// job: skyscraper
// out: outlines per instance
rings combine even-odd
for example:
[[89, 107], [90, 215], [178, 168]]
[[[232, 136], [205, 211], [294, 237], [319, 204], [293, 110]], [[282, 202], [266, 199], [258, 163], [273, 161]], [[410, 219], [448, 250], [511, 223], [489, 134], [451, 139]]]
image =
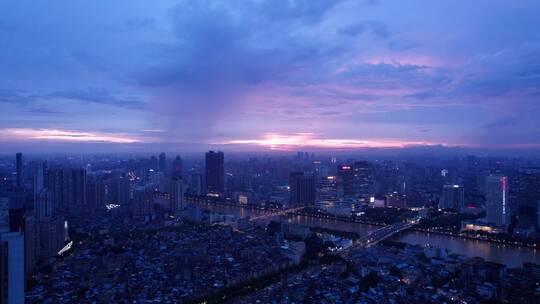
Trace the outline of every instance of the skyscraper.
[[20, 153], [16, 153], [16, 185], [19, 189], [20, 188], [23, 186], [24, 179], [23, 181], [23, 164], [22, 153], [18, 152]]
[[533, 217], [537, 212], [537, 204], [540, 199], [540, 168], [532, 167], [526, 168], [520, 168], [520, 175], [518, 176], [516, 185], [517, 189], [515, 189], [517, 193], [517, 214], [521, 217], [519, 218], [528, 217], [526, 218]]
[[486, 179], [486, 218], [488, 222], [501, 226], [506, 226], [508, 223], [509, 214], [508, 209], [507, 193], [508, 193], [507, 177], [499, 174], [495, 175], [489, 175]]
[[339, 192], [340, 192], [345, 195], [353, 195], [355, 194], [354, 185], [354, 171], [351, 165], [339, 165], [337, 170], [338, 176], [338, 180]]
[[302, 172], [291, 172], [289, 178], [289, 185], [290, 191], [289, 202], [290, 206], [310, 206], [314, 205], [315, 201], [315, 183], [313, 175], [307, 175]]
[[25, 269], [24, 262], [25, 257], [24, 250], [24, 237], [22, 232], [5, 232], [0, 234], [0, 303], [15, 304], [24, 304], [24, 288], [25, 280], [24, 273]]
[[205, 169], [206, 193], [224, 193], [224, 154], [220, 151], [216, 152], [212, 151], [208, 151], [205, 156]]
[[42, 163], [34, 163], [33, 170], [33, 182], [34, 194], [39, 193], [44, 187], [44, 176], [45, 178], [44, 170], [44, 164]]
[[172, 176], [175, 177], [182, 177], [182, 170], [183, 162], [181, 157], [179, 156], [181, 155], [177, 155], [173, 163], [173, 169]]
[[449, 208], [458, 210], [464, 206], [464, 189], [461, 185], [452, 184], [450, 185], [444, 185], [439, 206], [442, 208]]
[[374, 168], [372, 164], [366, 161], [356, 161], [353, 166], [354, 176], [354, 189], [355, 193], [363, 197], [372, 197], [375, 193], [375, 177]]
[[181, 211], [185, 209], [184, 200], [184, 188], [182, 179], [177, 177], [173, 177], [175, 178], [171, 178], [170, 185], [170, 199], [171, 213], [178, 216]]
[[202, 178], [201, 174], [195, 173], [194, 172], [191, 176], [190, 194], [195, 196], [199, 196], [202, 195]]
[[164, 172], [166, 171], [166, 154], [163, 152], [159, 154], [159, 171]]
[[86, 195], [87, 194], [86, 187], [86, 169], [80, 169], [66, 168], [64, 169], [58, 169], [50, 170], [47, 175], [47, 189], [52, 193], [53, 208], [54, 210], [67, 211], [73, 214], [76, 213], [80, 213], [84, 212], [87, 204]]
[[24, 261], [25, 257], [24, 246], [24, 236], [22, 232], [10, 232], [9, 221], [9, 198], [0, 198], [0, 303], [5, 303], [24, 304], [24, 286], [25, 282], [24, 275], [25, 268]]

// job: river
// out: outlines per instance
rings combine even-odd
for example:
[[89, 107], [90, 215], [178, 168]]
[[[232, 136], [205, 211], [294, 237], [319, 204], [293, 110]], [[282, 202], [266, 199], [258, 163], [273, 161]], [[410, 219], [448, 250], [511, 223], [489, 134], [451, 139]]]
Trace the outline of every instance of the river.
[[[412, 231], [409, 231], [393, 237], [393, 240], [413, 244], [425, 245], [429, 244], [438, 247], [447, 249], [452, 252], [470, 257], [481, 257], [488, 261], [497, 262], [512, 267], [519, 267], [525, 262], [531, 262], [540, 264], [540, 251], [528, 248], [504, 245], [482, 241], [454, 237], [443, 235]], [[289, 223], [295, 223], [311, 227], [320, 227], [350, 232], [355, 232], [362, 236], [381, 227], [375, 226], [334, 220], [324, 219], [302, 216], [293, 216], [286, 219]], [[233, 206], [228, 206], [205, 203], [198, 203], [203, 209], [221, 213], [233, 214], [239, 217], [253, 217], [264, 215], [265, 211], [249, 209]], [[279, 220], [286, 220], [282, 218]]]

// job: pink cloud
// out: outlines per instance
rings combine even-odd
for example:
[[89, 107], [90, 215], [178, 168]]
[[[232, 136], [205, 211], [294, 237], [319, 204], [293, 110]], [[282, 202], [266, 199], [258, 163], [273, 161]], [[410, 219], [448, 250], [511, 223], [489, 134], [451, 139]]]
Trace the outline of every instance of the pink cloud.
[[328, 138], [320, 137], [312, 133], [298, 133], [290, 134], [268, 133], [257, 139], [246, 139], [232, 140], [215, 144], [246, 145], [252, 145], [265, 147], [274, 150], [292, 150], [305, 147], [329, 149], [345, 149], [376, 148], [402, 148], [410, 146], [416, 146], [439, 145], [450, 146], [449, 144], [443, 143], [438, 143], [422, 141], [413, 141], [389, 139], [371, 139], [367, 140], [363, 139], [339, 138]]
[[78, 142], [97, 142], [120, 143], [137, 143], [142, 142], [142, 139], [137, 138], [123, 134], [111, 133], [90, 132], [86, 131], [63, 130], [55, 129], [44, 129], [22, 128], [5, 128], [0, 130], [0, 140], [7, 141], [21, 141], [34, 140], [55, 141]]

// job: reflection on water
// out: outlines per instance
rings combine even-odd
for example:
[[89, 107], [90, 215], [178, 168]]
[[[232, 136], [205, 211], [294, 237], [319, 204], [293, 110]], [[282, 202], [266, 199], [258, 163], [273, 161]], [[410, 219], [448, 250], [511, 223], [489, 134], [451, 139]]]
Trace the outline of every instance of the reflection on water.
[[[474, 240], [457, 238], [443, 235], [431, 234], [420, 232], [407, 232], [393, 238], [396, 240], [412, 244], [426, 245], [429, 244], [438, 247], [449, 249], [451, 252], [471, 257], [481, 257], [487, 260], [505, 264], [511, 267], [517, 267], [521, 266], [523, 262], [531, 262], [540, 264], [540, 252], [536, 250], [511, 246], [507, 246]], [[351, 223], [327, 219], [323, 219], [301, 216], [297, 216], [286, 219], [289, 223], [296, 223], [311, 227], [320, 227], [350, 232], [356, 232], [362, 236], [381, 227], [355, 223]], [[240, 217], [253, 217], [265, 214], [265, 211], [246, 209], [238, 207], [209, 204], [201, 204], [202, 208], [210, 211], [223, 213], [234, 214]]]
[[455, 253], [471, 257], [481, 257], [487, 260], [508, 265], [510, 267], [520, 267], [525, 262], [529, 262], [540, 263], [540, 252], [537, 250], [512, 246], [501, 245], [482, 241], [465, 239], [441, 235], [410, 231], [396, 237], [396, 240], [412, 244], [419, 244], [421, 245], [430, 244], [437, 247], [446, 248]]

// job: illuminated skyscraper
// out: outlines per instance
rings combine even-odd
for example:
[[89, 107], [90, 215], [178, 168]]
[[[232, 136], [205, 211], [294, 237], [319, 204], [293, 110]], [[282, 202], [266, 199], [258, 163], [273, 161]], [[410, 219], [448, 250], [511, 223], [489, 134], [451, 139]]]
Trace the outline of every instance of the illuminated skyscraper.
[[223, 152], [217, 151], [219, 152], [210, 151], [205, 154], [205, 169], [206, 193], [224, 193], [224, 156]]
[[352, 166], [348, 165], [339, 165], [338, 168], [338, 184], [340, 192], [345, 195], [353, 195], [355, 194], [354, 183], [354, 171]]
[[508, 186], [507, 177], [502, 175], [489, 175], [486, 179], [486, 218], [489, 223], [492, 223], [497, 225], [504, 226], [508, 225], [509, 221], [508, 202]]
[[331, 208], [335, 206], [338, 199], [337, 178], [334, 176], [329, 176], [322, 178], [319, 184], [317, 191], [317, 207], [322, 209], [326, 209]]
[[372, 164], [366, 161], [356, 161], [353, 166], [354, 176], [354, 184], [353, 186], [355, 194], [357, 194], [365, 198], [373, 196], [375, 193], [375, 171]]

